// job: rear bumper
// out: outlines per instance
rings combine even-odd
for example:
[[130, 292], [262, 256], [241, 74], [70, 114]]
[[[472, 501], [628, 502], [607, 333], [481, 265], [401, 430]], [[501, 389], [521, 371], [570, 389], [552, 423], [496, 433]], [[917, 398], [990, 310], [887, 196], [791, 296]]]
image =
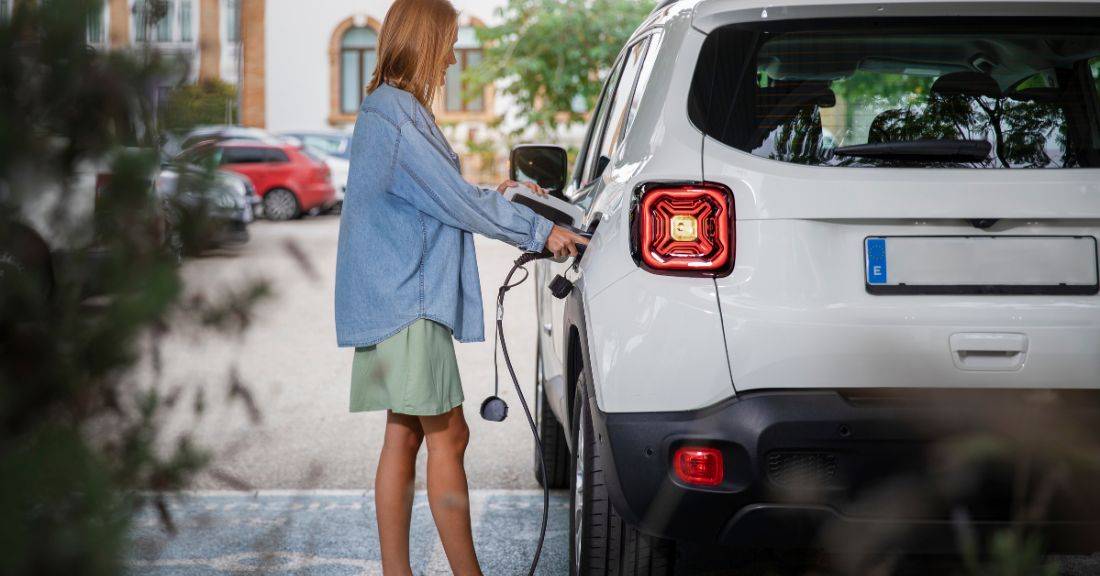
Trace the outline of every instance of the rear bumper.
[[332, 183], [321, 183], [309, 184], [302, 187], [300, 194], [301, 207], [303, 211], [308, 211], [318, 207], [325, 208], [334, 204], [336, 200], [336, 192]]
[[[647, 533], [671, 539], [749, 547], [831, 547], [839, 539], [887, 531], [900, 537], [891, 546], [917, 550], [954, 549], [955, 530], [963, 526], [979, 531], [1012, 526], [1014, 514], [1011, 459], [1020, 445], [1029, 444], [1054, 461], [1073, 458], [1062, 449], [1072, 445], [1095, 451], [1100, 410], [1100, 393], [1075, 391], [1039, 395], [1002, 391], [918, 393], [861, 391], [860, 395], [835, 391], [776, 391], [747, 393], [700, 411], [668, 413], [607, 414], [596, 411], [594, 419], [608, 466], [605, 472], [613, 505], [624, 519]], [[1057, 549], [1099, 550], [1100, 542], [1100, 477], [1093, 469], [1092, 476], [1077, 471], [1065, 477], [1043, 522]], [[691, 487], [676, 479], [670, 468], [673, 452], [683, 444], [717, 447], [723, 455], [725, 474], [722, 484], [713, 488]], [[1004, 460], [955, 458], [966, 442], [982, 447], [1009, 446]], [[1035, 462], [1032, 469], [1041, 480], [1054, 468]], [[973, 444], [974, 438], [989, 438], [991, 434], [1007, 443]]]
[[230, 245], [237, 245], [247, 243], [251, 237], [248, 228], [248, 222], [243, 219], [238, 217], [222, 219], [211, 241], [215, 246]]

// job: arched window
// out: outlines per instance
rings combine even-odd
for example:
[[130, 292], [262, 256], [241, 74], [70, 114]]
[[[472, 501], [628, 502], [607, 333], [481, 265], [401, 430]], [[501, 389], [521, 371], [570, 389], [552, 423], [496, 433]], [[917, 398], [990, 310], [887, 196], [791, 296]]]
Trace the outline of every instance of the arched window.
[[352, 27], [345, 32], [341, 41], [340, 56], [340, 111], [344, 114], [355, 114], [362, 101], [365, 88], [373, 73], [377, 58], [376, 47], [377, 33], [369, 27]]
[[484, 99], [481, 94], [468, 99], [463, 97], [466, 89], [466, 83], [462, 77], [464, 71], [480, 63], [482, 58], [482, 50], [473, 26], [461, 26], [458, 31], [458, 36], [455, 48], [456, 63], [450, 66], [447, 71], [444, 92], [444, 104], [446, 112], [482, 112], [484, 108]]

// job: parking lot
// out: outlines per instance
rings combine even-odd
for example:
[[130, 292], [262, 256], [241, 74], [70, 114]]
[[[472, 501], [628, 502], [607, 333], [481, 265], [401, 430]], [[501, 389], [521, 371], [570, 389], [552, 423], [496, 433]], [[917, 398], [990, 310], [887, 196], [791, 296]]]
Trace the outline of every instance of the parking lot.
[[[182, 384], [188, 391], [203, 390], [206, 408], [201, 418], [184, 411], [172, 418], [168, 435], [189, 432], [216, 455], [210, 469], [194, 483], [195, 491], [172, 505], [181, 533], [167, 539], [153, 514], [139, 518], [133, 564], [138, 574], [224, 574], [264, 566], [265, 573], [378, 574], [372, 493], [376, 459], [383, 437], [384, 413], [348, 413], [351, 350], [336, 348], [333, 324], [333, 283], [339, 218], [320, 216], [284, 223], [260, 221], [251, 226], [252, 240], [244, 246], [212, 253], [184, 264], [188, 290], [215, 294], [263, 277], [271, 282], [275, 295], [257, 308], [255, 318], [243, 338], [172, 332], [163, 343], [163, 386]], [[489, 574], [517, 573], [528, 560], [537, 533], [542, 497], [532, 475], [532, 441], [510, 386], [501, 393], [517, 410], [505, 423], [488, 423], [477, 417], [476, 408], [491, 388], [492, 360], [491, 331], [487, 343], [456, 344], [472, 435], [467, 461], [478, 550]], [[516, 367], [523, 384], [530, 390], [534, 349], [533, 288], [526, 286], [510, 292], [505, 322]], [[418, 497], [413, 528], [413, 557], [419, 574], [446, 574], [446, 565], [423, 495], [425, 454], [422, 450], [417, 481]], [[484, 301], [490, 302], [517, 251], [508, 245], [477, 238]], [[556, 494], [554, 500], [544, 574], [564, 573], [568, 495]], [[250, 392], [259, 414], [255, 421], [244, 403], [227, 400], [234, 372]]]
[[[134, 574], [183, 575], [262, 574], [381, 575], [371, 490], [384, 427], [384, 413], [347, 413], [352, 351], [336, 348], [333, 324], [333, 281], [339, 220], [336, 216], [319, 216], [283, 223], [255, 222], [250, 243], [187, 261], [184, 269], [189, 291], [216, 294], [261, 278], [270, 281], [275, 294], [259, 306], [243, 338], [175, 331], [162, 341], [163, 386], [182, 385], [191, 395], [202, 389], [206, 407], [200, 418], [185, 410], [169, 419], [168, 436], [189, 432], [215, 455], [213, 462], [188, 493], [172, 496], [169, 508], [178, 533], [168, 536], [154, 510], [147, 510], [136, 519], [133, 548], [128, 563]], [[488, 423], [476, 415], [476, 408], [491, 388], [492, 366], [491, 331], [485, 343], [456, 344], [472, 438], [467, 460], [476, 548], [486, 574], [523, 574], [537, 537], [543, 496], [532, 476], [532, 441], [511, 387], [502, 387], [502, 396], [514, 406], [513, 415], [503, 423]], [[533, 286], [510, 291], [504, 320], [518, 375], [530, 396], [534, 349]], [[411, 538], [414, 574], [450, 574], [424, 495], [425, 451], [421, 451]], [[568, 493], [554, 493], [540, 575], [567, 574], [568, 535]], [[477, 237], [484, 302], [490, 303], [517, 251], [510, 246]], [[1066, 559], [1063, 575], [1100, 574], [1100, 557]], [[235, 377], [248, 389], [257, 411], [252, 413], [245, 402], [230, 400], [231, 383]], [[736, 574], [771, 573], [771, 568], [755, 566]], [[492, 308], [487, 306], [486, 327], [491, 327]]]
[[[205, 335], [200, 339], [184, 331], [170, 335], [163, 348], [165, 383], [204, 388], [208, 407], [200, 420], [182, 416], [172, 422], [174, 431], [189, 430], [217, 455], [212, 471], [198, 480], [195, 489], [226, 489], [242, 487], [226, 480], [231, 475], [250, 489], [367, 489], [373, 485], [374, 463], [382, 441], [384, 413], [348, 413], [352, 351], [336, 347], [333, 317], [333, 282], [339, 221], [336, 216], [322, 216], [284, 223], [259, 221], [252, 226], [250, 243], [190, 261], [184, 267], [189, 289], [215, 294], [263, 277], [269, 281], [275, 294], [256, 308], [254, 321], [242, 339]], [[492, 365], [491, 320], [486, 316], [487, 342], [456, 345], [473, 440], [466, 460], [472, 489], [535, 489], [531, 438], [524, 419], [515, 416], [500, 424], [481, 421], [475, 409], [491, 390]], [[509, 293], [505, 323], [515, 365], [523, 385], [531, 386], [534, 348], [533, 287], [527, 285]], [[484, 301], [492, 304], [496, 289], [518, 251], [506, 244], [477, 238]], [[243, 402], [225, 402], [233, 372], [250, 391], [260, 414], [255, 423]], [[505, 400], [515, 399], [511, 388], [502, 390]], [[417, 488], [423, 489], [423, 478], [418, 478]], [[494, 312], [487, 303], [486, 314]]]

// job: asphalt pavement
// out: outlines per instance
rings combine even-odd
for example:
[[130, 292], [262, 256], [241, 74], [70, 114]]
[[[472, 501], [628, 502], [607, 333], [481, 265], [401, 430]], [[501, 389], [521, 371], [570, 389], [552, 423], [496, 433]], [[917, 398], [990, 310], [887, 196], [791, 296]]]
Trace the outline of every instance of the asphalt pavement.
[[[240, 247], [220, 250], [184, 263], [186, 292], [213, 300], [260, 280], [270, 283], [274, 295], [256, 308], [243, 335], [225, 335], [196, 330], [178, 322], [159, 342], [160, 376], [151, 352], [135, 380], [152, 381], [165, 390], [180, 388], [182, 400], [166, 419], [165, 444], [186, 433], [213, 454], [211, 466], [192, 484], [195, 491], [174, 497], [171, 512], [179, 532], [170, 537], [151, 511], [137, 518], [130, 567], [132, 574], [175, 575], [269, 574], [380, 575], [371, 488], [384, 431], [385, 413], [348, 413], [352, 350], [337, 348], [334, 325], [333, 296], [339, 217], [322, 216], [282, 223], [259, 221], [251, 226], [252, 241]], [[543, 496], [533, 476], [533, 441], [510, 384], [500, 393], [515, 409], [505, 423], [484, 422], [476, 410], [491, 388], [493, 304], [497, 288], [520, 251], [508, 245], [480, 237], [475, 240], [482, 282], [487, 342], [455, 344], [472, 437], [466, 460], [476, 544], [486, 574], [524, 574], [537, 537]], [[535, 329], [533, 284], [509, 291], [505, 321], [513, 361], [527, 394], [531, 395]], [[416, 574], [449, 574], [424, 496], [426, 451], [421, 451], [416, 486], [418, 490], [412, 530], [412, 553]], [[564, 574], [567, 555], [568, 497], [558, 492], [554, 497], [542, 574]], [[230, 392], [236, 379], [246, 388], [256, 411]], [[205, 409], [197, 416], [191, 408], [199, 397]]]
[[[214, 455], [211, 465], [193, 484], [193, 492], [172, 495], [169, 509], [178, 532], [168, 535], [156, 513], [147, 509], [136, 520], [128, 563], [130, 574], [161, 576], [215, 576], [248, 574], [342, 576], [381, 575], [374, 518], [373, 479], [384, 430], [384, 413], [348, 413], [352, 351], [336, 347], [333, 313], [334, 276], [339, 217], [322, 216], [282, 223], [261, 221], [252, 225], [250, 243], [187, 261], [183, 269], [187, 293], [213, 299], [238, 292], [254, 280], [268, 281], [274, 293], [247, 318], [248, 328], [241, 336], [216, 334], [173, 321], [170, 333], [148, 343], [148, 354], [134, 381], [181, 392], [175, 410], [167, 415], [162, 442], [168, 446], [185, 434]], [[455, 344], [472, 435], [466, 459], [476, 548], [488, 576], [525, 574], [538, 534], [542, 497], [533, 476], [533, 442], [510, 384], [500, 393], [513, 406], [513, 415], [502, 424], [480, 420], [476, 408], [491, 389], [493, 304], [497, 287], [520, 252], [511, 246], [478, 237], [477, 241], [488, 342]], [[532, 390], [535, 324], [533, 284], [510, 291], [504, 320], [515, 367], [529, 398]], [[426, 453], [421, 450], [411, 540], [415, 575], [450, 574], [423, 494]], [[567, 574], [568, 494], [554, 493], [541, 575]], [[1068, 559], [1061, 573], [1076, 576], [1100, 574], [1100, 557]], [[736, 571], [742, 575], [774, 574], [770, 566]], [[233, 393], [238, 381], [247, 393]], [[192, 409], [197, 403], [204, 407], [198, 416]]]
[[[323, 490], [321, 491], [202, 492], [182, 494], [172, 500], [169, 508], [177, 533], [170, 537], [158, 515], [149, 510], [137, 519], [134, 549], [127, 566], [132, 573], [151, 576], [212, 576], [235, 574], [338, 576], [373, 576], [382, 574], [374, 518], [374, 496], [372, 492]], [[542, 491], [514, 490], [475, 490], [471, 495], [471, 513], [477, 554], [487, 576], [527, 574], [540, 527], [543, 498]], [[426, 576], [451, 574], [433, 523], [425, 494], [416, 494], [410, 538], [411, 562], [414, 574]], [[541, 576], [558, 576], [567, 573], [568, 527], [567, 515], [568, 498], [558, 493], [552, 498], [546, 543], [537, 574]]]
[[[197, 479], [194, 489], [371, 489], [386, 418], [382, 412], [348, 413], [352, 350], [337, 348], [334, 324], [333, 293], [339, 218], [331, 215], [281, 223], [259, 221], [251, 226], [252, 238], [248, 244], [188, 261], [183, 268], [188, 291], [215, 298], [261, 278], [269, 282], [275, 295], [258, 306], [243, 338], [177, 328], [162, 340], [162, 388], [182, 386], [184, 401], [170, 419], [166, 439], [187, 432], [216, 455], [210, 471]], [[472, 430], [466, 468], [472, 489], [536, 489], [532, 439], [502, 364], [502, 395], [513, 407], [513, 416], [503, 423], [484, 422], [476, 410], [492, 387], [492, 320], [495, 291], [520, 251], [509, 245], [479, 237], [476, 241], [485, 307], [486, 343], [454, 343], [464, 388], [466, 418]], [[508, 292], [505, 321], [509, 347], [520, 381], [531, 395], [536, 331], [533, 282]], [[234, 373], [253, 397], [259, 418], [254, 420], [245, 402], [229, 398]], [[191, 415], [188, 400], [201, 391], [206, 409], [200, 417]], [[422, 449], [416, 488], [424, 489], [424, 453]]]

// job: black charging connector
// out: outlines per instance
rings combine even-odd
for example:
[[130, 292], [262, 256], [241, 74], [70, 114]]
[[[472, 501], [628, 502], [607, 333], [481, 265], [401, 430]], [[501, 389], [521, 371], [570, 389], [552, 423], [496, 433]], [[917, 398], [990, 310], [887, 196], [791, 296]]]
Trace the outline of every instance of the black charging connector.
[[554, 277], [549, 284], [549, 290], [554, 297], [558, 299], [565, 299], [570, 293], [574, 286], [573, 282], [565, 278], [563, 275], [560, 274]]

